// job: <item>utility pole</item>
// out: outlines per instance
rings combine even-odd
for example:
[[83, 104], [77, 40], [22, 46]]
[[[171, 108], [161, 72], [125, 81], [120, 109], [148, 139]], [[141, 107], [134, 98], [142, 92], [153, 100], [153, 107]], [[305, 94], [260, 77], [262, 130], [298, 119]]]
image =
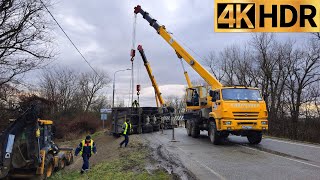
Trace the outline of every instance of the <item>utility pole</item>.
[[130, 70], [132, 69], [128, 68], [127, 69], [115, 71], [113, 79], [113, 93], [112, 104], [112, 108], [114, 108], [114, 104], [115, 94], [115, 82], [116, 78], [115, 80], [116, 76], [117, 71], [118, 72]]

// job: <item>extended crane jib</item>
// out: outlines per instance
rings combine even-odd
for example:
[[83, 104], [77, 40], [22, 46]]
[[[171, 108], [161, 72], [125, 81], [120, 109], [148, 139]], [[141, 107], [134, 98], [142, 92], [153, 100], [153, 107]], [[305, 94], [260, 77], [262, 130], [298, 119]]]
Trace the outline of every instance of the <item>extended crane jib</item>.
[[149, 14], [149, 13], [143, 10], [142, 9], [140, 5], [137, 5], [134, 9], [134, 13], [136, 14], [140, 13], [143, 17], [145, 19], [149, 22], [150, 26], [152, 26], [158, 33], [158, 31], [161, 26], [161, 25], [158, 24], [156, 19], [153, 19]]

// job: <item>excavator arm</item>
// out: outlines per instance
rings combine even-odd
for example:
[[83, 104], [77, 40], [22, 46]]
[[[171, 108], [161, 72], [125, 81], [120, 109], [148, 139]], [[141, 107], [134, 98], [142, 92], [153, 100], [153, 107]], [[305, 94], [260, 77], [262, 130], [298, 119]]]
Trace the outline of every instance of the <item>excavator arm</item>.
[[[173, 38], [166, 30], [165, 26], [161, 25], [154, 19], [150, 16], [148, 12], [144, 11], [139, 5], [134, 8], [134, 13], [136, 14], [140, 13], [143, 17], [145, 19], [149, 22], [150, 26], [152, 26], [163, 39], [175, 50], [179, 58], [183, 58], [203, 79], [213, 88], [211, 89], [217, 89], [222, 87], [222, 84], [210, 73], [196, 60], [176, 41]], [[188, 82], [188, 86], [192, 84]]]
[[152, 83], [152, 85], [154, 88], [156, 95], [156, 99], [157, 105], [158, 107], [158, 100], [161, 106], [165, 106], [165, 104], [164, 99], [163, 99], [160, 91], [154, 76], [153, 76], [151, 67], [147, 59], [143, 49], [141, 45], [139, 45], [138, 48], [138, 50], [141, 56], [147, 71], [150, 79]]

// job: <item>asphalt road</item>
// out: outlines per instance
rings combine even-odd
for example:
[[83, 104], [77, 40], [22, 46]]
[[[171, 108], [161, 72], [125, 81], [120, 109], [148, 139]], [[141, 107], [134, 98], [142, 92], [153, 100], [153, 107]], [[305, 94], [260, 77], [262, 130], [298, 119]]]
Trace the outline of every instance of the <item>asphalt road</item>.
[[144, 137], [149, 141], [152, 146], [159, 146], [165, 149], [165, 152], [171, 155], [175, 161], [180, 161], [181, 165], [185, 166], [188, 170], [194, 174], [196, 178], [203, 180], [212, 179], [268, 179], [272, 180], [279, 179], [320, 179], [320, 146], [281, 140], [266, 138], [262, 140], [261, 144], [257, 145], [250, 145], [245, 137], [230, 136], [228, 141], [219, 146], [211, 144], [206, 131], [202, 132], [200, 137], [197, 139], [187, 136], [185, 128], [177, 128], [175, 131], [175, 140], [179, 142], [171, 142], [172, 138], [172, 130], [166, 130], [163, 134], [159, 132], [151, 134], [145, 134]]

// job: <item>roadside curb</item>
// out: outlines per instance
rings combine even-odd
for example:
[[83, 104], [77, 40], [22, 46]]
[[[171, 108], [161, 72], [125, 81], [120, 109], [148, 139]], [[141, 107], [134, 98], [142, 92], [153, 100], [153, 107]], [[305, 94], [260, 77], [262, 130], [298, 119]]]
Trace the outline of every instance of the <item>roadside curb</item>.
[[294, 140], [290, 139], [277, 137], [273, 136], [263, 135], [263, 139], [267, 138], [272, 139], [285, 141], [297, 143], [307, 144], [311, 145], [315, 145], [320, 146], [320, 143], [316, 143], [305, 141]]

